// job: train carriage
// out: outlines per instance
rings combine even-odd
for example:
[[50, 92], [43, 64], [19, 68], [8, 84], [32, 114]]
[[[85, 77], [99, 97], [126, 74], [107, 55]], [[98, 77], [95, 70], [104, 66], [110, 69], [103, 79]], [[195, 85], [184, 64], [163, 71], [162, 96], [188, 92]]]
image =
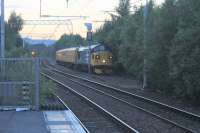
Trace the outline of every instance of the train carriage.
[[62, 64], [60, 65], [72, 66], [76, 63], [77, 59], [78, 48], [74, 47], [76, 48], [73, 48], [63, 49], [56, 52], [56, 59], [57, 63]]

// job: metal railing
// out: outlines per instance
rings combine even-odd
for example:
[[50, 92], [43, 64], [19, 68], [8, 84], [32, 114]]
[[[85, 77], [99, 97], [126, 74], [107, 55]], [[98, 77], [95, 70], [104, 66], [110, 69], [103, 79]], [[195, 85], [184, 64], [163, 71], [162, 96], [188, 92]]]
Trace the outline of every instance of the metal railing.
[[0, 59], [0, 109], [3, 108], [11, 108], [24, 107], [29, 108], [35, 110], [39, 110], [40, 92], [40, 59], [38, 58], [6, 58], [4, 59]]

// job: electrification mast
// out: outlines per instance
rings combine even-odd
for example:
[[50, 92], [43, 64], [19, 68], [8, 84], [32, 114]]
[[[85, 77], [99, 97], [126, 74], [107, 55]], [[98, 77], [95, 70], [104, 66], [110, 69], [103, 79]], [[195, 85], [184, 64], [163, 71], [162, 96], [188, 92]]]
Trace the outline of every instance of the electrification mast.
[[148, 73], [147, 68], [147, 47], [146, 49], [147, 45], [147, 28], [148, 24], [147, 23], [148, 19], [147, 21], [148, 17], [148, 0], [146, 0], [146, 6], [144, 8], [144, 43], [143, 41], [144, 45], [144, 54], [143, 69], [143, 89], [146, 89], [148, 85], [146, 84], [148, 83], [147, 80], [148, 80], [147, 77], [148, 79], [147, 75], [147, 71]]
[[4, 15], [4, 0], [1, 0], [1, 58], [4, 58], [5, 56], [5, 30]]

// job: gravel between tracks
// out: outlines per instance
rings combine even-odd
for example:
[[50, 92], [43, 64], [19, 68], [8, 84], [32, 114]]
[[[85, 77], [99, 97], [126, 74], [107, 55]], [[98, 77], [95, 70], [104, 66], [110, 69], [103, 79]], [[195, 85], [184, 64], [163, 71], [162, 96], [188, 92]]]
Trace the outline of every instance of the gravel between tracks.
[[119, 127], [119, 126], [109, 119], [104, 115], [99, 112], [94, 108], [90, 105], [82, 100], [82, 99], [78, 97], [70, 91], [60, 85], [57, 85], [57, 88], [56, 93], [64, 100], [67, 105], [76, 115], [82, 122], [91, 133], [126, 133], [124, 130]]
[[117, 116], [124, 121], [130, 125], [134, 128], [139, 130], [140, 132], [145, 133], [161, 133], [159, 132], [166, 133], [182, 133], [186, 132], [177, 127], [175, 127], [170, 124], [166, 123], [163, 121], [154, 117], [139, 110], [131, 107], [113, 99], [107, 96], [102, 95], [85, 87], [83, 87], [74, 83], [73, 83], [63, 76], [51, 73], [51, 76], [55, 77], [60, 81], [70, 86], [77, 91], [81, 93], [97, 103], [98, 104], [105, 108], [113, 114]]

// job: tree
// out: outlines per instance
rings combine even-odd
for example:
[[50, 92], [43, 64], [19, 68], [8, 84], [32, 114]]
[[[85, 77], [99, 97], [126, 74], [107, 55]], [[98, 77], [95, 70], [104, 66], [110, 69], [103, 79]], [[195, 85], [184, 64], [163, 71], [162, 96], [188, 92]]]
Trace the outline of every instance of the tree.
[[[6, 32], [5, 39], [5, 45], [6, 43], [5, 47], [7, 52], [12, 51], [10, 50], [18, 48], [22, 47], [23, 43], [22, 39], [19, 33], [22, 30], [23, 26], [23, 19], [14, 12], [12, 12], [8, 20], [8, 22], [5, 22], [5, 28]], [[9, 53], [8, 55], [10, 56], [11, 54]]]
[[182, 0], [177, 2], [178, 15], [179, 19], [178, 26], [178, 31], [173, 41], [173, 45], [170, 50], [171, 52], [171, 63], [171, 76], [173, 80], [173, 85], [178, 96], [186, 96], [195, 101], [199, 101], [200, 99], [200, 87], [199, 89], [200, 83], [199, 81], [200, 77], [200, 44], [199, 46], [200, 38], [200, 15], [199, 17], [200, 11], [199, 7], [200, 5], [200, 1], [192, 0]]
[[169, 64], [170, 56], [170, 49], [172, 45], [172, 41], [174, 37], [177, 32], [177, 26], [178, 22], [177, 13], [177, 7], [175, 1], [176, 0], [167, 0], [162, 6], [161, 8], [154, 8], [154, 14], [150, 13], [150, 17], [154, 20], [150, 20], [150, 22], [153, 21], [155, 22], [148, 26], [152, 28], [147, 30], [155, 29], [154, 30], [154, 31], [149, 33], [148, 38], [150, 37], [150, 39], [148, 42], [148, 46], [149, 50], [148, 51], [150, 52], [148, 56], [150, 61], [148, 64], [150, 65], [149, 72], [149, 84], [151, 88], [162, 90], [166, 92], [172, 91], [172, 87], [170, 82], [170, 62]]
[[120, 16], [121, 17], [129, 16], [130, 12], [130, 0], [120, 0], [118, 8], [116, 10]]
[[120, 36], [122, 43], [119, 47], [119, 62], [121, 62], [126, 70], [126, 73], [133, 76], [138, 79], [141, 79], [142, 75], [143, 61], [143, 9], [141, 8], [135, 12], [136, 13], [128, 17], [124, 23], [124, 26]]
[[[112, 18], [111, 22], [106, 22], [94, 35], [96, 40], [101, 41], [110, 46], [113, 51], [114, 57], [114, 67], [118, 63], [122, 64], [127, 74], [132, 75], [137, 79], [141, 80], [142, 78], [143, 58], [146, 53], [148, 68], [148, 79], [149, 87], [172, 95], [181, 96], [192, 99], [197, 102], [200, 98], [200, 82], [198, 81], [200, 78], [200, 38], [199, 33], [200, 35], [200, 1], [192, 0], [167, 0], [160, 6], [155, 6], [152, 0], [148, 3], [149, 14], [147, 20], [147, 27], [146, 38], [147, 42], [146, 51], [144, 54], [143, 42], [144, 38], [143, 7], [138, 8], [133, 14], [129, 14], [129, 0], [120, 0], [119, 6], [117, 9], [119, 16]], [[121, 69], [118, 69], [119, 72]]]
[[58, 40], [54, 46], [54, 49], [55, 51], [65, 48], [73, 47], [83, 45], [84, 41], [84, 39], [79, 35], [75, 35], [71, 34], [69, 35], [65, 34], [61, 36], [59, 40]]
[[19, 16], [14, 12], [12, 12], [8, 20], [8, 25], [12, 32], [14, 32], [16, 34], [20, 33], [18, 32], [22, 30], [23, 26], [23, 18], [22, 20], [21, 16]]

